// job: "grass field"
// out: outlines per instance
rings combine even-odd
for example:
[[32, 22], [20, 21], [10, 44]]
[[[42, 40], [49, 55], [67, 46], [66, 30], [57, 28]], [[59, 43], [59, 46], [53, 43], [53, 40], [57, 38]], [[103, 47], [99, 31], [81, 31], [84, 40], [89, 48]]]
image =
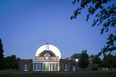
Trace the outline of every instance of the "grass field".
[[8, 70], [0, 70], [0, 77], [116, 77], [116, 71], [84, 71], [70, 72], [22, 72], [16, 71], [10, 70], [12, 71]]

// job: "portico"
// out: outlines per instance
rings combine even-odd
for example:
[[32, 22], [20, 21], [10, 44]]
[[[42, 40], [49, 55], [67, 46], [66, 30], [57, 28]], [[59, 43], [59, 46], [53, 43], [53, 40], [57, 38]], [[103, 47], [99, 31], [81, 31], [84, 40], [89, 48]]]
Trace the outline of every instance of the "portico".
[[59, 71], [59, 61], [38, 61], [34, 60], [33, 63], [33, 71]]

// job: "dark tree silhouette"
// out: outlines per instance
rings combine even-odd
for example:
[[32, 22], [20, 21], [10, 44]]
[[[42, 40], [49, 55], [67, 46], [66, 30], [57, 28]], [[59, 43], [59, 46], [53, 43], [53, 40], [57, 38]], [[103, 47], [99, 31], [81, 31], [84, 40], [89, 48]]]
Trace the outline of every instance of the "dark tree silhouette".
[[7, 69], [18, 69], [19, 65], [19, 59], [21, 58], [17, 58], [16, 55], [7, 56], [5, 59], [3, 53], [4, 52], [3, 49], [2, 40], [0, 38], [0, 70]]
[[3, 49], [2, 40], [0, 38], [0, 70], [2, 70], [4, 66], [4, 58], [3, 51], [4, 53]]
[[113, 63], [115, 60], [113, 54], [112, 56], [110, 52], [109, 54], [104, 56], [103, 61], [103, 67], [107, 67], [110, 68], [114, 67], [113, 64]]
[[[81, 12], [82, 10], [87, 8], [88, 13], [87, 16], [86, 21], [88, 21], [90, 15], [92, 15], [96, 14], [95, 16], [95, 20], [94, 18], [92, 26], [98, 25], [97, 26], [101, 25], [102, 26], [101, 33], [102, 35], [104, 31], [105, 32], [108, 32], [110, 28], [110, 30], [111, 30], [110, 26], [111, 27], [115, 28], [116, 22], [116, 5], [114, 4], [110, 5], [106, 8], [105, 6], [104, 8], [104, 4], [110, 3], [111, 0], [74, 0], [73, 3], [74, 5], [76, 2], [81, 5], [74, 11], [74, 15], [72, 17], [71, 15], [71, 20], [77, 18], [78, 15], [82, 13]], [[109, 52], [116, 50], [116, 28], [114, 31], [114, 34], [109, 34], [108, 41], [105, 43], [107, 43], [105, 47], [104, 45], [104, 47], [99, 54], [100, 56], [103, 52], [104, 54], [109, 51], [111, 51]]]
[[99, 67], [101, 67], [101, 60], [98, 55], [92, 55], [90, 56], [92, 59], [93, 64], [98, 64]]
[[116, 54], [113, 58], [113, 67], [116, 68]]
[[79, 67], [83, 69], [88, 67], [89, 63], [89, 57], [87, 53], [86, 52], [88, 51], [84, 50], [83, 50], [79, 60], [79, 64], [78, 62]]
[[16, 55], [10, 55], [12, 56], [8, 56], [5, 58], [4, 69], [18, 69], [19, 65], [19, 59], [21, 58], [17, 58]]

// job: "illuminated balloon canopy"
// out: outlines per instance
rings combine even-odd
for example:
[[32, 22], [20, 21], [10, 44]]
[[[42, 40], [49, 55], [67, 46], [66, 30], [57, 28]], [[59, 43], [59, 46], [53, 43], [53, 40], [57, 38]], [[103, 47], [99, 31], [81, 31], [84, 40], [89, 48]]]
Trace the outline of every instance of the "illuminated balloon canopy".
[[[57, 56], [59, 56], [59, 60], [61, 58], [61, 54], [59, 49], [55, 46], [50, 44], [48, 44], [49, 48], [49, 50], [50, 50]], [[47, 44], [42, 46], [37, 50], [36, 55], [37, 56], [42, 52], [45, 50], [47, 50], [46, 47], [47, 49], [46, 45], [47, 47]]]

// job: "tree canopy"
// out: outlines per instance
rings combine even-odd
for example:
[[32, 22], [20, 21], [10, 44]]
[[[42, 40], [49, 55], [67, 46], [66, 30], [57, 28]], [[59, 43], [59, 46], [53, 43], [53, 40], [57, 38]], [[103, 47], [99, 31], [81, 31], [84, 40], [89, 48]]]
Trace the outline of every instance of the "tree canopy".
[[84, 50], [83, 50], [79, 60], [79, 64], [78, 62], [79, 67], [81, 67], [83, 69], [88, 67], [89, 63], [89, 57], [87, 53], [86, 52], [88, 51]]
[[[108, 32], [110, 28], [110, 30], [112, 30], [111, 27], [115, 28], [116, 25], [116, 4], [114, 4], [114, 3], [110, 5], [107, 7], [106, 7], [103, 5], [111, 2], [111, 0], [74, 0], [73, 3], [74, 4], [78, 3], [79, 4], [80, 4], [74, 12], [74, 14], [75, 15], [71, 16], [71, 20], [77, 18], [77, 16], [81, 14], [82, 10], [87, 8], [88, 13], [86, 19], [86, 21], [88, 21], [90, 16], [93, 15], [95, 16], [95, 19], [93, 21], [92, 27], [96, 25], [96, 26], [100, 26], [98, 25], [102, 26], [101, 30], [101, 34], [103, 34], [103, 32]], [[103, 52], [104, 53], [108, 51], [111, 51], [109, 52], [116, 50], [116, 28], [114, 31], [114, 33], [109, 34], [109, 37], [107, 39], [109, 40], [106, 42], [106, 46], [104, 46], [104, 47], [99, 54], [100, 56]]]
[[94, 64], [98, 64], [99, 67], [107, 67], [111, 69], [114, 68], [116, 68], [116, 55], [114, 56], [110, 53], [106, 55], [105, 53], [104, 56], [103, 60], [100, 59], [98, 55], [93, 55], [89, 56], [92, 58], [92, 63]]
[[2, 40], [0, 38], [0, 70], [4, 69], [3, 68], [4, 62], [4, 58], [3, 51], [4, 53], [3, 49]]
[[4, 69], [18, 69], [19, 65], [19, 59], [21, 58], [17, 58], [16, 55], [10, 55], [12, 56], [8, 56], [3, 60], [5, 60], [4, 63], [5, 61], [4, 65]]
[[4, 52], [3, 49], [2, 40], [0, 38], [0, 70], [7, 69], [18, 69], [19, 65], [18, 67], [19, 63], [19, 59], [21, 58], [17, 58], [16, 55], [7, 56], [6, 58], [4, 57], [3, 52]]
[[92, 55], [90, 56], [92, 59], [92, 63], [94, 64], [98, 64], [99, 67], [101, 67], [101, 60], [98, 55]]
[[112, 68], [113, 67], [113, 63], [115, 59], [113, 58], [114, 56], [110, 54], [112, 53], [109, 53], [109, 54], [104, 56], [103, 61], [103, 67], [107, 67]]

